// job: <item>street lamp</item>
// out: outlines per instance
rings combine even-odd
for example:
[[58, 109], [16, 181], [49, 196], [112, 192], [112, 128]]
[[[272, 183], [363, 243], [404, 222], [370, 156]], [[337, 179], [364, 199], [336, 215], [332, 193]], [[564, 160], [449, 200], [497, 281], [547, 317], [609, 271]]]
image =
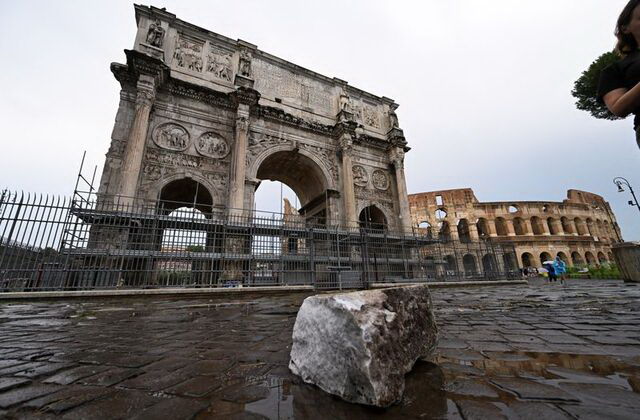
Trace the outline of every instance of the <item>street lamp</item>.
[[625, 191], [624, 184], [628, 187], [631, 194], [634, 200], [628, 201], [628, 204], [632, 206], [635, 205], [638, 209], [640, 212], [640, 205], [630, 184], [625, 178], [621, 177], [617, 177], [613, 179], [614, 184], [618, 187], [618, 192], [623, 192]]

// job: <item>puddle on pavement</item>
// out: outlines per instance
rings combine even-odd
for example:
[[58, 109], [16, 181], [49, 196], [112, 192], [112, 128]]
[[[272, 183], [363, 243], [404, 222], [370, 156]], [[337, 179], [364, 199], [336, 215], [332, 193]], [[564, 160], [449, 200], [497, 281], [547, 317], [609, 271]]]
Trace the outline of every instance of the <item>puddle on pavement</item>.
[[246, 389], [226, 403], [235, 405], [236, 412], [276, 419], [305, 419], [402, 418], [462, 418], [459, 410], [493, 410], [510, 418], [516, 416], [513, 407], [523, 401], [563, 403], [562, 397], [545, 399], [522, 399], [516, 394], [493, 383], [491, 379], [508, 378], [519, 378], [539, 384], [556, 387], [564, 383], [602, 384], [632, 391], [640, 375], [640, 368], [617, 358], [594, 355], [578, 355], [554, 353], [512, 352], [501, 354], [494, 352], [493, 357], [479, 360], [462, 360], [451, 357], [435, 356], [433, 362], [419, 361], [406, 378], [406, 388], [402, 402], [386, 409], [380, 409], [347, 403], [289, 375], [286, 379], [275, 375], [254, 378], [245, 384]]

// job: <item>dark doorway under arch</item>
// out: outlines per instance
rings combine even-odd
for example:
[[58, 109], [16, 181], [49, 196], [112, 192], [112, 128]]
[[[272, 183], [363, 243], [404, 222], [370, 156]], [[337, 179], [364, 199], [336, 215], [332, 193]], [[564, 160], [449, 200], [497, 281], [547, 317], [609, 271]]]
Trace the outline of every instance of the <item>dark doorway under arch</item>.
[[387, 228], [387, 222], [386, 217], [382, 211], [374, 205], [366, 206], [360, 213], [359, 218], [359, 224], [361, 228], [376, 230], [383, 230]]
[[159, 197], [159, 213], [167, 215], [179, 208], [186, 207], [191, 207], [196, 209], [203, 213], [205, 217], [210, 216], [213, 204], [213, 199], [210, 193], [206, 187], [200, 183], [190, 178], [183, 178], [167, 183], [161, 190]]

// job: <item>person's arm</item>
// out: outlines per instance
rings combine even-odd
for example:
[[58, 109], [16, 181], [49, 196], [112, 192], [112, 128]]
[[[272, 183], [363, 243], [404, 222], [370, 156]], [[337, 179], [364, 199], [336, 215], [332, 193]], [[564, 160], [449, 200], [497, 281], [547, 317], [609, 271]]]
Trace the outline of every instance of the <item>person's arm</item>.
[[640, 106], [640, 83], [637, 83], [632, 89], [628, 90], [625, 88], [621, 88], [615, 89], [605, 94], [602, 99], [609, 110], [615, 115], [623, 118], [627, 116]]

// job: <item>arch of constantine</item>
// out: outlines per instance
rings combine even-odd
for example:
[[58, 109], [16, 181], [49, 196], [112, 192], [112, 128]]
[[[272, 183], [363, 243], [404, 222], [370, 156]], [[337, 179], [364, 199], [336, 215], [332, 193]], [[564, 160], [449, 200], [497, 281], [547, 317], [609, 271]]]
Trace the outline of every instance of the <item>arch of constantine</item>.
[[431, 236], [470, 242], [485, 239], [495, 242], [515, 245], [519, 267], [540, 267], [542, 262], [559, 256], [570, 265], [593, 265], [605, 262], [613, 262], [612, 245], [622, 240], [620, 229], [609, 204], [600, 196], [586, 191], [568, 190], [566, 199], [561, 202], [535, 201], [479, 202], [471, 188], [462, 188], [413, 194], [409, 195], [411, 215], [414, 226]]
[[327, 225], [349, 227], [373, 212], [391, 230], [411, 230], [410, 219], [403, 165], [404, 153], [409, 150], [395, 112], [398, 106], [393, 100], [360, 90], [339, 79], [324, 76], [259, 50], [256, 45], [240, 40], [233, 40], [183, 21], [162, 9], [135, 5], [137, 32], [133, 49], [126, 50], [127, 64], [112, 63], [111, 69], [121, 86], [119, 107], [99, 188], [101, 197], [119, 196], [120, 204], [146, 200], [189, 203], [207, 214], [245, 214], [254, 207], [254, 194], [262, 179], [281, 181], [290, 187], [301, 200], [300, 215], [325, 221]]

